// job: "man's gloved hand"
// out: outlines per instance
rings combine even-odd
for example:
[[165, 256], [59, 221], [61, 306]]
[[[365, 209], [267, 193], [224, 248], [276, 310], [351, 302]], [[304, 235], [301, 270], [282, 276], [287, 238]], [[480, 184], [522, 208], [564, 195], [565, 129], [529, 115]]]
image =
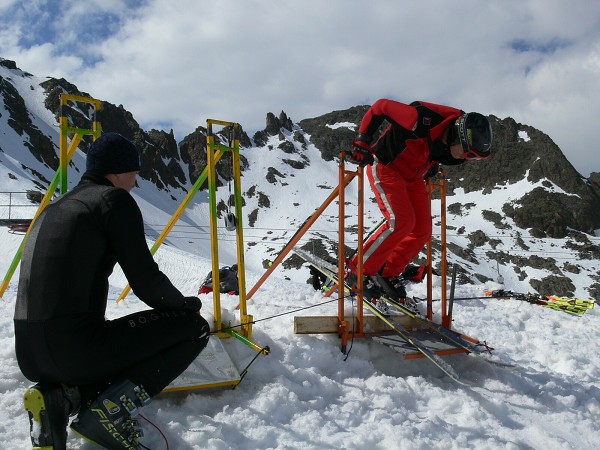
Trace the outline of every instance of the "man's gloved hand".
[[438, 174], [440, 168], [440, 164], [438, 163], [434, 163], [425, 173], [423, 177], [425, 181], [426, 180]]
[[367, 164], [372, 165], [374, 161], [374, 157], [371, 150], [369, 143], [371, 139], [367, 136], [362, 133], [358, 135], [357, 139], [353, 139], [353, 152], [351, 156], [351, 161], [357, 164], [362, 167], [366, 166]]
[[183, 309], [187, 310], [198, 311], [200, 310], [202, 306], [202, 302], [201, 301], [198, 297], [192, 296], [187, 296], [189, 297], [184, 297], [184, 304], [182, 308]]

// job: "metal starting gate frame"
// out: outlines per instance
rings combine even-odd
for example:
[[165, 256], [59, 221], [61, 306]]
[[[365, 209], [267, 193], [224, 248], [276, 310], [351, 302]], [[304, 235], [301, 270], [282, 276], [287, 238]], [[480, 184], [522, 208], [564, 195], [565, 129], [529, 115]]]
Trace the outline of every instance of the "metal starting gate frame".
[[[308, 230], [337, 197], [338, 201], [338, 279], [343, 281], [345, 274], [345, 255], [344, 251], [345, 221], [345, 189], [356, 178], [358, 183], [358, 193], [357, 216], [358, 220], [357, 269], [357, 290], [356, 295], [358, 299], [356, 314], [350, 318], [346, 317], [344, 286], [332, 285], [324, 296], [331, 296], [334, 292], [338, 292], [337, 316], [295, 316], [294, 321], [294, 332], [300, 334], [337, 333], [341, 340], [341, 352], [346, 353], [348, 342], [354, 338], [370, 337], [385, 334], [391, 330], [376, 316], [363, 314], [363, 277], [364, 219], [364, 167], [357, 166], [355, 170], [347, 170], [345, 166], [345, 155], [343, 151], [339, 154], [339, 185], [334, 189], [323, 203], [304, 223], [278, 255], [267, 270], [248, 293], [247, 298], [251, 297], [271, 274], [285, 259]], [[447, 299], [446, 203], [445, 171], [441, 170], [439, 182], [435, 183], [429, 178], [426, 185], [431, 198], [436, 190], [440, 190], [441, 228], [441, 325], [450, 331], [452, 323], [452, 302]], [[432, 238], [427, 245], [427, 320], [433, 320], [433, 294]], [[394, 320], [402, 325], [413, 329], [420, 328], [417, 320], [402, 314], [393, 315]], [[438, 354], [466, 353], [464, 348], [431, 349]], [[421, 353], [408, 350], [405, 354], [405, 359], [410, 359], [424, 357]], [[480, 341], [459, 333], [461, 337], [475, 343]]]
[[[150, 250], [152, 255], [157, 251], [202, 185], [208, 180], [211, 236], [213, 280], [219, 286], [219, 276], [216, 194], [216, 164], [226, 151], [232, 154], [235, 195], [237, 256], [238, 260], [238, 281], [240, 292], [240, 330], [236, 331], [228, 325], [221, 323], [221, 314], [220, 294], [218, 289], [214, 290], [213, 305], [216, 333], [198, 359], [183, 374], [164, 390], [165, 392], [238, 385], [242, 378], [219, 341], [223, 338], [234, 337], [261, 354], [266, 355], [270, 352], [269, 346], [262, 347], [251, 341], [253, 317], [247, 313], [243, 240], [241, 182], [239, 147], [239, 123], [208, 119], [207, 124], [207, 165], [190, 190]], [[31, 226], [52, 199], [58, 188], [61, 195], [68, 191], [68, 166], [83, 137], [90, 135], [95, 141], [102, 133], [102, 128], [96, 114], [102, 107], [102, 102], [92, 98], [62, 93], [60, 99], [60, 117], [59, 121], [60, 133], [59, 166], [33, 218], [28, 224], [27, 230], [19, 248], [0, 287], [0, 298], [3, 295], [21, 259], [24, 246], [28, 237]], [[67, 114], [67, 107], [70, 102], [90, 104], [93, 108], [92, 128], [78, 128], [70, 125]], [[214, 124], [229, 128], [231, 133], [228, 145], [217, 144], [213, 132]], [[131, 288], [127, 284], [116, 301], [124, 300]], [[208, 361], [205, 365], [203, 359]]]

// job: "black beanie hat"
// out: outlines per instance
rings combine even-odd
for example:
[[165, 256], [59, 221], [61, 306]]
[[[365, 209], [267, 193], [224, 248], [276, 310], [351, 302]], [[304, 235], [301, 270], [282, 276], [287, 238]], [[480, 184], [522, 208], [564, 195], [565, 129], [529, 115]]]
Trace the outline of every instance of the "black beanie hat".
[[104, 133], [97, 139], [93, 143], [88, 150], [85, 170], [100, 174], [117, 174], [136, 171], [140, 171], [140, 161], [138, 152], [134, 144], [118, 133]]

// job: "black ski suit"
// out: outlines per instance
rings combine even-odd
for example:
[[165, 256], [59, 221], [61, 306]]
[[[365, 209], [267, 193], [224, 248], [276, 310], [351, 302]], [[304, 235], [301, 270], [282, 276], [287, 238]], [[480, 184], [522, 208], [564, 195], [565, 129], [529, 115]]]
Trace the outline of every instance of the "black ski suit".
[[[158, 268], [145, 241], [141, 212], [131, 195], [124, 189], [114, 187], [105, 177], [87, 172], [77, 187], [48, 206], [34, 223], [23, 252], [14, 321], [17, 360], [23, 373], [28, 379], [38, 382], [59, 382], [79, 386], [99, 386], [124, 378], [143, 385], [151, 395], [156, 395], [183, 371], [207, 345], [210, 327], [197, 311], [201, 306], [198, 299], [185, 297]], [[112, 320], [105, 320], [109, 283], [108, 278], [116, 263], [120, 265], [135, 294], [152, 309]]]

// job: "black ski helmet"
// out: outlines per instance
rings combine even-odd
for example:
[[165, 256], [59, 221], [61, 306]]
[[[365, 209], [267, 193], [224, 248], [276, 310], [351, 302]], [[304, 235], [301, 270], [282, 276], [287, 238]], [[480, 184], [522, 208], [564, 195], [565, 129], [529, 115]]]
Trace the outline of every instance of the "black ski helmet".
[[465, 113], [458, 118], [455, 122], [455, 134], [456, 136], [455, 143], [461, 143], [463, 150], [465, 159], [474, 160], [485, 159], [491, 155], [492, 138], [493, 140], [491, 125], [487, 117], [481, 114], [474, 112], [469, 113]]

